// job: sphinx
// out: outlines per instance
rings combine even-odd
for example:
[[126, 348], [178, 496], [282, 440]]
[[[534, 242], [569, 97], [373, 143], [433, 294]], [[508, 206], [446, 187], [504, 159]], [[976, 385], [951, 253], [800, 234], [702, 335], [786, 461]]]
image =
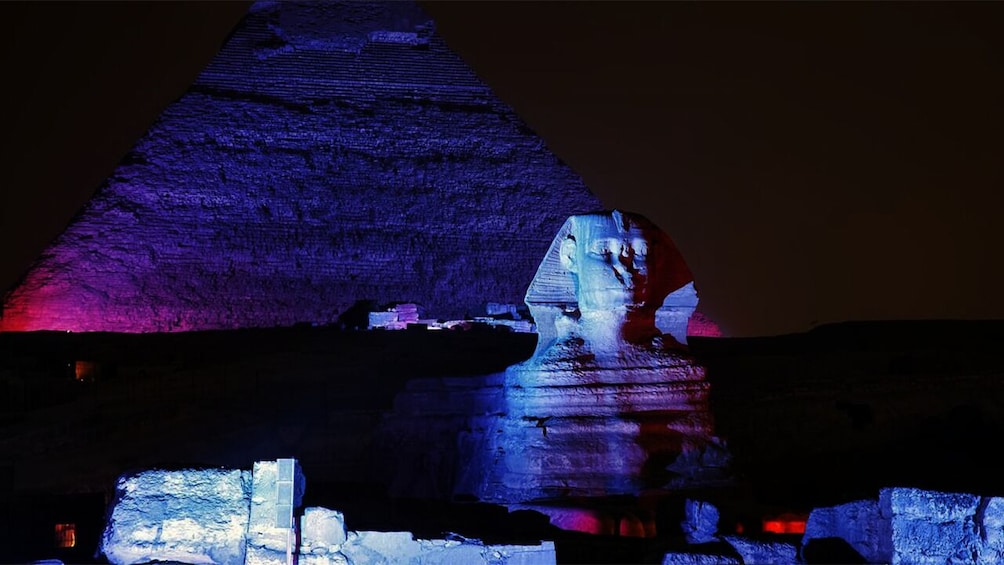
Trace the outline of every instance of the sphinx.
[[558, 232], [527, 291], [526, 301], [538, 327], [538, 344], [532, 357], [505, 370], [502, 406], [497, 415], [482, 419], [460, 443], [468, 446], [468, 466], [460, 471], [459, 489], [483, 500], [509, 503], [636, 494], [653, 489], [696, 487], [722, 481], [728, 458], [722, 443], [714, 436], [704, 369], [688, 352], [685, 327], [698, 302], [690, 272], [668, 235], [642, 215], [615, 210], [570, 217]]
[[691, 272], [666, 232], [641, 215], [614, 211], [570, 216], [555, 237], [527, 291], [525, 300], [538, 327], [538, 344], [533, 356], [521, 369], [618, 369], [651, 365], [685, 350], [688, 322], [698, 303]]

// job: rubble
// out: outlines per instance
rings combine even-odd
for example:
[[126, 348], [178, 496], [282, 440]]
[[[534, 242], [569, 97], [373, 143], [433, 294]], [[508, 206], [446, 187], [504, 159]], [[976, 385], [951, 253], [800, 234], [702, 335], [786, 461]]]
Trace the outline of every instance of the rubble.
[[[308, 507], [289, 521], [290, 528], [282, 527], [285, 501], [291, 501], [291, 512], [299, 509], [307, 483], [294, 458], [255, 462], [251, 471], [218, 469], [149, 470], [120, 478], [100, 546], [101, 553], [114, 565], [134, 565], [160, 561], [192, 564], [249, 565], [285, 565], [293, 555], [301, 565], [346, 565], [414, 563], [448, 565], [488, 564], [495, 565], [551, 565], [557, 562], [553, 540], [534, 545], [487, 544], [453, 535], [447, 539], [417, 539], [409, 532], [346, 531], [343, 513], [320, 507]], [[291, 469], [287, 478], [284, 464]]]

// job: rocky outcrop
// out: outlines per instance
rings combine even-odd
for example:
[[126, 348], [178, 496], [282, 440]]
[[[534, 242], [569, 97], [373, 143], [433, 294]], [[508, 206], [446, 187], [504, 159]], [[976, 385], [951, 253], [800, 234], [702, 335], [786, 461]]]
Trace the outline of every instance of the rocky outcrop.
[[[678, 565], [718, 562], [786, 564], [813, 563], [887, 563], [899, 565], [929, 565], [950, 563], [991, 564], [1004, 562], [1004, 498], [962, 493], [949, 493], [912, 488], [891, 487], [880, 489], [877, 499], [859, 500], [835, 506], [816, 508], [810, 513], [802, 539], [796, 545], [782, 539], [753, 538], [734, 535], [715, 536], [711, 518], [718, 513], [712, 504], [698, 501], [688, 501], [683, 529], [685, 534], [700, 529], [707, 535], [687, 536], [692, 545], [688, 549], [667, 552], [662, 563]], [[728, 544], [741, 558], [735, 562], [713, 542], [719, 539]]]
[[[720, 537], [742, 555], [742, 563], [890, 563], [894, 564], [997, 563], [1004, 561], [1004, 498], [962, 493], [949, 493], [902, 487], [882, 488], [876, 499], [854, 501], [839, 505], [814, 509], [810, 514], [796, 554], [794, 545], [783, 542], [729, 535]], [[700, 563], [699, 554], [711, 560], [713, 554], [700, 551], [700, 545], [694, 545], [693, 552], [674, 552], [667, 554], [664, 563]]]
[[724, 536], [724, 541], [734, 548], [736, 552], [740, 555], [741, 561], [744, 565], [781, 565], [798, 563], [798, 548], [796, 544], [783, 541], [775, 541], [755, 540], [738, 536]]
[[811, 558], [814, 553], [825, 552], [830, 548], [838, 546], [833, 540], [844, 542], [861, 560], [871, 563], [888, 561], [892, 553], [890, 545], [892, 542], [889, 517], [883, 514], [878, 500], [860, 500], [836, 506], [814, 509], [809, 516], [802, 542], [804, 554]]
[[347, 557], [349, 563], [358, 564], [389, 565], [405, 563], [445, 565], [488, 564], [531, 565], [548, 565], [556, 562], [554, 542], [544, 542], [539, 546], [498, 545], [484, 544], [477, 540], [455, 539], [425, 540], [416, 539], [408, 532], [384, 532], [362, 531], [351, 532], [342, 550]]
[[680, 552], [670, 552], [665, 554], [661, 565], [745, 565], [739, 556], [725, 554], [723, 553], [702, 553]]
[[336, 323], [357, 301], [418, 303], [435, 318], [458, 319], [481, 312], [485, 302], [518, 303], [552, 235], [568, 215], [602, 208], [599, 201], [441, 40], [430, 18], [411, 2], [283, 2], [257, 2], [186, 94], [166, 108], [63, 234], [48, 248], [3, 302], [0, 331], [47, 330], [153, 332]]
[[690, 544], [698, 544], [716, 541], [718, 537], [719, 510], [713, 505], [704, 501], [694, 500], [686, 500], [684, 508], [685, 516], [681, 526], [686, 541]]

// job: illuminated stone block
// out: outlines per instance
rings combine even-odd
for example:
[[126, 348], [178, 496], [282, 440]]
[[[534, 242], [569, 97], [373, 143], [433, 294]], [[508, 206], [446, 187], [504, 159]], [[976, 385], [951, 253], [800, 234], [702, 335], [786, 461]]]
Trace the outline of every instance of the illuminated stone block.
[[894, 564], [927, 565], [937, 563], [1001, 563], [1004, 559], [1004, 499], [964, 493], [948, 493], [910, 488], [881, 489], [879, 496], [880, 516], [890, 519], [891, 549], [890, 562]]
[[798, 548], [795, 544], [782, 541], [768, 541], [735, 536], [723, 536], [723, 540], [733, 547], [741, 557], [741, 563], [748, 564], [760, 563], [782, 565], [794, 565], [800, 562], [798, 555]]
[[428, 540], [414, 539], [409, 532], [387, 532], [362, 531], [350, 532], [342, 550], [350, 563], [417, 563], [443, 565], [468, 565], [504, 563], [508, 565], [555, 565], [556, 553], [554, 543], [546, 540], [537, 545], [485, 545], [476, 540], [464, 540], [444, 539]]
[[[891, 534], [889, 517], [883, 517], [877, 500], [861, 500], [830, 507], [816, 508], [812, 510], [807, 521], [802, 541], [803, 551], [810, 555], [816, 551], [834, 551], [833, 542], [819, 541], [837, 538], [847, 543], [850, 549], [868, 563], [889, 562], [891, 555]], [[822, 549], [816, 550], [819, 545]]]
[[111, 564], [127, 565], [157, 561], [191, 563], [243, 563], [245, 555], [245, 533], [247, 529], [252, 477], [245, 470], [153, 470], [119, 478], [116, 487], [116, 496], [101, 540], [100, 549]]
[[[802, 553], [808, 558], [831, 557], [836, 549], [860, 557], [868, 562], [921, 565], [939, 563], [999, 563], [1004, 561], [1004, 498], [964, 493], [949, 493], [911, 488], [893, 487], [880, 490], [877, 500], [856, 501], [833, 507], [814, 509], [810, 514], [802, 541]], [[832, 543], [833, 539], [844, 542], [843, 548], [836, 548]]]
[[717, 540], [719, 518], [719, 511], [714, 505], [707, 502], [695, 500], [686, 500], [684, 507], [685, 517], [681, 524], [681, 528], [688, 543], [695, 544], [711, 542]]
[[[305, 486], [305, 479], [298, 464], [293, 459], [282, 459], [275, 461], [257, 461], [252, 467], [250, 509], [247, 533], [247, 544], [246, 561], [249, 565], [286, 564], [287, 551], [296, 552], [297, 536], [293, 529], [277, 526], [277, 518], [282, 507], [289, 503], [291, 515], [301, 504]], [[284, 492], [283, 486], [288, 487], [289, 492]], [[279, 480], [288, 478], [292, 480]]]
[[321, 553], [328, 554], [338, 552], [346, 540], [346, 534], [343, 513], [336, 511], [318, 507], [311, 507], [305, 509], [301, 522], [301, 552], [306, 553]]
[[290, 497], [281, 492], [283, 483], [292, 483], [291, 505], [295, 514], [302, 501], [305, 480], [295, 459], [255, 462], [252, 472], [219, 470], [149, 471], [119, 478], [116, 495], [102, 539], [101, 550], [111, 564], [124, 565], [157, 562], [233, 565], [283, 565], [290, 558], [303, 565], [340, 565], [368, 563], [484, 564], [553, 565], [556, 561], [554, 542], [548, 541], [530, 545], [489, 545], [459, 536], [450, 539], [416, 540], [410, 532], [346, 531], [342, 512], [317, 507], [307, 508], [300, 519], [301, 531], [276, 526], [277, 511]]

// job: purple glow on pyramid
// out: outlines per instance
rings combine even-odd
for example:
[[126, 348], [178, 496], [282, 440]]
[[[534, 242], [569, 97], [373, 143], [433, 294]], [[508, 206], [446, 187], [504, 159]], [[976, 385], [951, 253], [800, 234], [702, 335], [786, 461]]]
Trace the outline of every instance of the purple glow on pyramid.
[[479, 313], [487, 301], [518, 304], [553, 233], [568, 215], [603, 208], [598, 200], [438, 37], [429, 18], [413, 3], [280, 3], [258, 3], [185, 95], [167, 108], [76, 218], [5, 297], [0, 331], [64, 330], [79, 331], [158, 332], [333, 323], [358, 300], [416, 302], [431, 316], [449, 318]]

